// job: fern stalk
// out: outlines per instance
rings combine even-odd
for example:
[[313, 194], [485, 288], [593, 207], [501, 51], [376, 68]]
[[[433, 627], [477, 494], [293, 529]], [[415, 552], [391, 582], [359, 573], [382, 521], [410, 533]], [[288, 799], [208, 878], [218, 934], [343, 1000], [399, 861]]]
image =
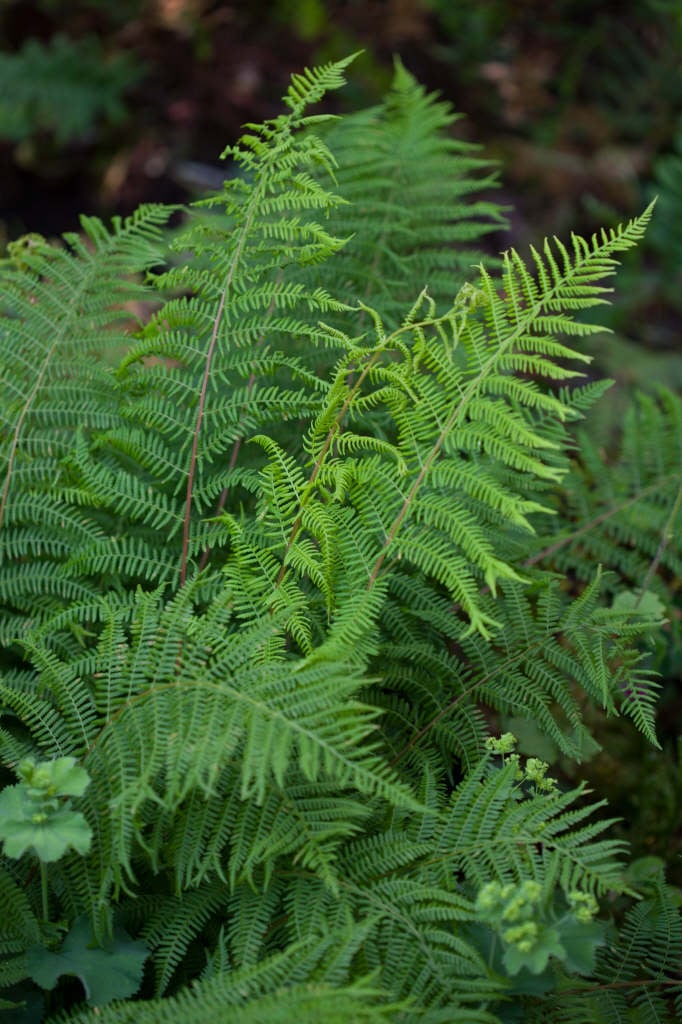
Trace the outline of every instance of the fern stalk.
[[227, 299], [235, 274], [239, 266], [241, 254], [250, 230], [251, 222], [258, 208], [264, 189], [264, 180], [252, 191], [244, 220], [219, 299], [205, 359], [203, 374], [199, 391], [199, 399], [196, 420], [192, 438], [192, 445], [189, 462], [185, 500], [179, 580], [181, 586], [185, 584], [187, 573], [187, 564], [189, 549], [190, 526], [192, 515], [194, 478], [197, 462], [199, 437], [204, 415], [204, 411], [214, 352], [217, 342]]

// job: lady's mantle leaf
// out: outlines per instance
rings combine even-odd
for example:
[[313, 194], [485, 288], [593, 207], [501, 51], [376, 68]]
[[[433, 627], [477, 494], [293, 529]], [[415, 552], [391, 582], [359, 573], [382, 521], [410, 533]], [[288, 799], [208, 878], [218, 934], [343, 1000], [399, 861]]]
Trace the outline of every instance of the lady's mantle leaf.
[[18, 764], [18, 772], [24, 782], [30, 785], [33, 789], [42, 791], [48, 796], [82, 796], [89, 784], [90, 778], [86, 770], [78, 765], [75, 757], [66, 756], [50, 761], [37, 763], [28, 758]]
[[70, 810], [68, 806], [57, 803], [47, 809], [41, 808], [29, 794], [24, 783], [5, 788], [0, 795], [0, 838], [5, 840], [4, 852], [6, 856], [17, 859], [28, 851], [33, 851], [42, 862], [52, 862], [60, 859], [70, 847], [80, 854], [85, 854], [89, 851], [92, 831], [81, 813]]
[[34, 947], [28, 953], [26, 958], [28, 971], [32, 979], [44, 989], [53, 989], [62, 975], [76, 976], [82, 983], [88, 1003], [92, 1005], [102, 1005], [117, 999], [124, 999], [135, 994], [141, 982], [145, 962], [150, 953], [142, 942], [134, 941], [122, 928], [115, 928], [113, 938], [101, 946], [97, 945], [87, 915], [81, 915], [75, 921], [64, 941], [60, 952], [54, 953], [42, 947]]

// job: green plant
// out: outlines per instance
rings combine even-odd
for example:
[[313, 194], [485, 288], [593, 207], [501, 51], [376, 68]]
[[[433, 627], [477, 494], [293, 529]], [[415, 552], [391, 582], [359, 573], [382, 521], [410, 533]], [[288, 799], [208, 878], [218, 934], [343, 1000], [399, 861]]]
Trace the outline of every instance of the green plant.
[[76, 758], [64, 757], [37, 765], [30, 757], [20, 762], [17, 769], [22, 781], [15, 786], [5, 787], [0, 795], [0, 838], [4, 839], [4, 852], [7, 857], [18, 859], [28, 850], [36, 854], [40, 861], [43, 919], [48, 921], [47, 874], [45, 865], [61, 858], [70, 846], [83, 856], [90, 849], [91, 831], [82, 813], [71, 810], [67, 797], [82, 795], [89, 781], [86, 771], [76, 765]]
[[129, 56], [122, 53], [108, 59], [98, 38], [73, 39], [63, 35], [57, 35], [46, 44], [30, 38], [18, 53], [0, 55], [0, 137], [18, 142], [42, 132], [52, 132], [57, 142], [62, 144], [90, 133], [99, 119], [118, 120], [124, 115], [123, 94], [140, 76], [140, 70]]
[[[628, 716], [653, 742], [657, 682], [648, 659], [677, 597], [668, 570], [681, 511], [668, 472], [682, 429], [680, 402], [672, 395], [644, 423], [668, 452], [627, 500], [630, 514], [660, 478], [654, 552], [651, 531], [628, 518], [627, 561], [614, 557], [586, 581], [584, 560], [560, 572], [558, 559], [608, 518], [599, 505], [576, 520], [564, 483], [578, 447], [571, 429], [608, 385], [575, 382], [588, 358], [569, 342], [593, 331], [573, 315], [601, 303], [618, 258], [641, 238], [651, 212], [588, 241], [548, 242], [525, 264], [516, 252], [464, 276], [462, 254], [452, 260], [452, 296], [446, 304], [448, 255], [502, 216], [493, 206], [466, 206], [480, 167], [441, 135], [449, 114], [400, 68], [386, 105], [344, 126], [306, 109], [343, 82], [346, 60], [294, 76], [281, 116], [249, 130], [227, 153], [241, 170], [218, 194], [192, 210], [169, 252], [162, 229], [171, 211], [149, 206], [110, 230], [91, 218], [59, 248], [33, 235], [12, 246], [3, 275], [0, 591], [4, 603], [0, 746], [4, 765], [76, 758], [91, 782], [72, 802], [93, 833], [89, 849], [65, 850], [46, 876], [57, 935], [36, 917], [40, 892], [29, 862], [2, 859], [4, 982], [14, 1003], [31, 999], [30, 978], [47, 989], [64, 973], [81, 976], [94, 1008], [60, 982], [48, 998], [47, 1017], [68, 1022], [307, 1021], [499, 1022], [538, 1016], [557, 1022], [570, 1004], [585, 1021], [584, 992], [609, 992], [614, 970], [605, 939], [638, 889], [625, 872], [625, 849], [584, 787], [560, 787], [540, 759], [516, 757], [512, 736], [494, 737], [503, 718], [525, 720], [573, 759], [594, 745], [582, 712], [591, 705]], [[675, 893], [659, 882], [624, 919], [619, 943], [646, 921], [647, 939], [612, 1018], [671, 1021], [682, 987], [672, 950], [680, 925]], [[119, 959], [129, 966], [150, 955], [138, 996], [105, 1005], [116, 983], [90, 988], [92, 943]], [[382, 144], [380, 162], [354, 143], [364, 136], [397, 139], [411, 131], [412, 146]], [[346, 238], [344, 180], [366, 216], [346, 215], [356, 233]], [[410, 179], [420, 155], [437, 176], [421, 190]], [[130, 299], [151, 312], [130, 333]], [[675, 936], [653, 971], [647, 954]], [[332, 144], [347, 156], [338, 172]]]

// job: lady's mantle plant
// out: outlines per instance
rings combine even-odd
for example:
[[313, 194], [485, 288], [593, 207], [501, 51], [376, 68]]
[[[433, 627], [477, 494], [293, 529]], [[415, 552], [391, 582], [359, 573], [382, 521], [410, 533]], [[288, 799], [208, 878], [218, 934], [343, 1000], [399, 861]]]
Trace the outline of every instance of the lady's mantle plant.
[[331, 1021], [459, 1022], [641, 1020], [673, 1021], [681, 1005], [682, 925], [675, 896], [657, 872], [634, 888], [601, 804], [561, 785], [556, 767], [516, 755], [504, 723], [519, 719], [561, 755], [579, 760], [594, 744], [582, 717], [586, 706], [629, 716], [653, 743], [657, 681], [647, 652], [663, 643], [679, 574], [681, 406], [669, 392], [637, 399], [623, 428], [622, 455], [607, 458], [575, 426], [609, 385], [583, 377], [589, 361], [579, 346], [620, 257], [641, 239], [652, 210], [618, 229], [486, 262], [474, 247], [482, 234], [503, 224], [503, 211], [479, 195], [494, 182], [488, 162], [447, 133], [454, 116], [398, 65], [392, 90], [382, 106], [339, 121], [309, 109], [344, 80], [345, 61], [294, 76], [282, 112], [225, 151], [236, 171], [217, 195], [192, 208], [168, 244], [166, 207], [147, 207], [110, 227], [84, 217], [82, 232], [52, 246], [35, 236], [13, 245], [3, 267], [0, 410], [1, 755], [7, 771], [0, 885], [3, 982], [16, 1019], [36, 1020], [36, 992], [48, 989], [43, 1017], [64, 1022]]
[[59, 860], [70, 847], [83, 856], [89, 851], [92, 833], [82, 813], [71, 810], [69, 797], [82, 796], [90, 780], [86, 771], [77, 765], [75, 757], [64, 757], [38, 764], [31, 758], [23, 759], [16, 768], [21, 781], [17, 785], [6, 787], [0, 794], [0, 838], [4, 840], [4, 854], [12, 858], [18, 858], [28, 851], [36, 855], [43, 864]]

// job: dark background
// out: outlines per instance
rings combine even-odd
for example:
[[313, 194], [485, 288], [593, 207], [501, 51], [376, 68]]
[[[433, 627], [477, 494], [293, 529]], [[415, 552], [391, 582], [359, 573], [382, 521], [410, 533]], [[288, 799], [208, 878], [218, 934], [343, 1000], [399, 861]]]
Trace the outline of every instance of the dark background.
[[[547, 234], [592, 231], [638, 213], [655, 193], [662, 199], [647, 242], [627, 268], [610, 322], [637, 350], [627, 350], [628, 378], [660, 379], [682, 387], [678, 331], [682, 299], [682, 0], [295, 0], [241, 0], [233, 3], [187, 0], [0, 0], [0, 244], [31, 230], [49, 236], [77, 226], [79, 213], [130, 213], [141, 201], [186, 201], [220, 181], [219, 152], [238, 137], [242, 124], [276, 115], [291, 72], [363, 49], [351, 70], [348, 87], [331, 101], [341, 113], [379, 101], [390, 80], [394, 53], [430, 89], [437, 90], [466, 116], [453, 128], [459, 136], [483, 144], [485, 154], [500, 161], [502, 187], [497, 198], [512, 207], [510, 234], [491, 241], [499, 248], [536, 242]], [[623, 370], [620, 354], [606, 371]], [[652, 365], [652, 351], [663, 357]]]

